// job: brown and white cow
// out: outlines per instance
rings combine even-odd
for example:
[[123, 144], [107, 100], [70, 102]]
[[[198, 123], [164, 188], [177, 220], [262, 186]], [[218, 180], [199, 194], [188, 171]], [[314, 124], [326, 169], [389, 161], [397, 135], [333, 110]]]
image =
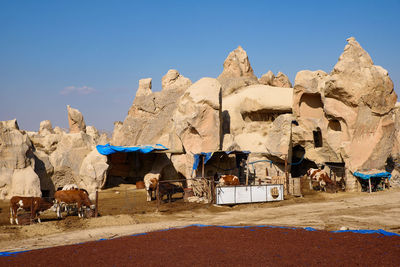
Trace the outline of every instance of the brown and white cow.
[[334, 182], [333, 182], [325, 171], [320, 169], [310, 168], [307, 172], [308, 177], [310, 180], [310, 189], [317, 188], [321, 189], [319, 190], [327, 191], [327, 188], [329, 188], [329, 191], [336, 191], [336, 186]]
[[153, 193], [154, 191], [155, 193], [158, 182], [158, 179], [156, 178], [149, 178], [145, 177], [144, 180], [145, 187], [147, 195], [147, 201], [151, 201], [153, 198]]
[[39, 223], [41, 222], [40, 217], [39, 218], [40, 213], [46, 210], [51, 208], [53, 205], [53, 203], [46, 200], [46, 199], [39, 197], [31, 197], [17, 196], [13, 196], [10, 200], [10, 223], [13, 224], [15, 220], [16, 224], [18, 224], [18, 220], [17, 213], [20, 210], [31, 211], [31, 218], [34, 219], [37, 217]]
[[240, 185], [240, 182], [237, 176], [233, 175], [221, 175], [219, 181], [218, 185], [221, 186], [225, 186]]
[[87, 191], [83, 189], [74, 189], [72, 190], [60, 190], [55, 192], [54, 196], [56, 205], [57, 205], [57, 214], [58, 218], [62, 218], [61, 211], [61, 206], [66, 204], [69, 205], [73, 204], [77, 204], [79, 218], [84, 217], [84, 212], [83, 208], [85, 205], [85, 207], [93, 209], [95, 207], [93, 207], [88, 195]]

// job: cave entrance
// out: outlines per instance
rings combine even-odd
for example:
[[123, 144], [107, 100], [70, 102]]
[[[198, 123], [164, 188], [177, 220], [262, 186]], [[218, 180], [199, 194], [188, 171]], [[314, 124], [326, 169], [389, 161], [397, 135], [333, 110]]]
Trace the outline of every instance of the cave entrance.
[[345, 163], [343, 162], [325, 162], [325, 166], [327, 167], [327, 172], [332, 181], [336, 181], [335, 182], [343, 178], [344, 180], [345, 176]]
[[307, 174], [307, 170], [311, 168], [317, 168], [317, 164], [315, 162], [308, 160], [304, 158], [305, 154], [305, 150], [301, 145], [297, 145], [293, 147], [292, 151], [292, 155], [291, 176], [294, 177], [299, 177], [303, 176]]
[[228, 174], [234, 175], [238, 177], [241, 184], [245, 184], [246, 180], [246, 163], [249, 153], [250, 152], [244, 151], [217, 151], [212, 153], [209, 159], [205, 161], [204, 168], [204, 174], [202, 168], [203, 161], [208, 153], [198, 154], [196, 155], [201, 155], [196, 168], [192, 171], [196, 171], [196, 177], [201, 177], [204, 175], [204, 177], [214, 177], [215, 179], [221, 175]]
[[287, 113], [288, 112], [284, 112], [273, 110], [265, 109], [261, 109], [261, 110], [246, 112], [241, 113], [242, 117], [242, 119], [246, 122], [268, 122], [272, 123], [279, 115]]
[[117, 186], [120, 184], [135, 184], [139, 181], [143, 181], [143, 178], [146, 173], [150, 172], [154, 161], [156, 160], [157, 155], [152, 153], [145, 154], [136, 152], [120, 152], [108, 155], [108, 160], [109, 168], [105, 185], [106, 188]]
[[[117, 186], [121, 184], [135, 184], [142, 181], [145, 175], [156, 169], [160, 169], [160, 179], [180, 179], [184, 178], [182, 174], [178, 173], [174, 168], [172, 163], [169, 157], [167, 157], [167, 153], [176, 154], [180, 154], [184, 152], [175, 152], [168, 150], [163, 151], [155, 150], [149, 153], [133, 152], [119, 152], [108, 155], [107, 154], [109, 167], [105, 184], [104, 184], [103, 188], [108, 188]], [[159, 164], [159, 166], [155, 165]]]

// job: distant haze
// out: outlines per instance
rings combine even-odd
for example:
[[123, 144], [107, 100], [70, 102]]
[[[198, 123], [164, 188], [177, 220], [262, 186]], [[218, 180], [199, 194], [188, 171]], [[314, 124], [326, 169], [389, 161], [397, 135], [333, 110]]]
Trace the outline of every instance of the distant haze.
[[400, 69], [400, 15], [400, 1], [197, 1], [153, 1], [149, 3], [130, 1], [1, 1], [0, 6], [0, 120], [17, 119], [21, 129], [37, 131], [41, 120], [51, 120], [53, 126], [68, 128], [66, 105], [81, 110], [87, 124], [109, 132], [113, 131], [113, 121], [124, 120], [134, 98], [139, 79], [153, 77], [153, 91], [161, 90], [161, 78], [170, 69], [176, 69], [194, 82], [203, 77], [217, 77], [222, 71], [222, 65], [227, 55], [240, 44], [246, 50], [255, 73], [258, 77], [270, 70], [287, 74], [293, 84], [297, 72], [304, 69], [331, 71], [346, 44], [346, 38], [353, 36], [370, 55], [376, 65], [380, 65], [387, 70], [395, 85], [395, 90], [399, 95]]

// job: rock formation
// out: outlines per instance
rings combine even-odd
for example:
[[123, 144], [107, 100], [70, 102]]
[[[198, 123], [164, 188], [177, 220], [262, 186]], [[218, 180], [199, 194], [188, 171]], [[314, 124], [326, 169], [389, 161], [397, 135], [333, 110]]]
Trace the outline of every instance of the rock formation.
[[[151, 93], [151, 82], [140, 80], [138, 91], [126, 118], [123, 123], [119, 122], [115, 123], [112, 141], [112, 145], [134, 145], [153, 144], [160, 143], [171, 149], [177, 150], [181, 150], [182, 146], [181, 142], [174, 132], [171, 130], [173, 126], [171, 118], [177, 106], [178, 100], [184, 92], [191, 84], [190, 80], [182, 76], [175, 70], [170, 70], [163, 78], [163, 90], [160, 92]], [[144, 83], [149, 86], [150, 93], [139, 93]]]
[[15, 195], [41, 196], [40, 185], [40, 181], [38, 175], [34, 172], [35, 164], [34, 157], [32, 151], [32, 144], [27, 134], [19, 129], [16, 119], [12, 120], [0, 122], [0, 198], [2, 199], [11, 197]]
[[292, 88], [292, 85], [288, 77], [288, 76], [281, 72], [278, 72], [277, 76], [276, 76], [271, 72], [273, 71], [268, 71], [266, 74], [262, 75], [263, 76], [259, 79], [259, 83], [272, 86], [288, 88]]
[[226, 59], [223, 65], [223, 72], [219, 75], [218, 80], [222, 86], [222, 96], [228, 95], [243, 87], [254, 84], [258, 84], [258, 79], [254, 74], [247, 55], [246, 51], [240, 46], [230, 53]]
[[305, 148], [306, 158], [320, 164], [327, 162], [343, 162], [349, 171], [348, 190], [354, 190], [356, 186], [355, 179], [351, 177], [351, 172], [370, 170], [384, 170], [388, 158], [392, 152], [395, 128], [395, 120], [394, 109], [397, 97], [393, 89], [393, 84], [386, 70], [379, 66], [375, 66], [367, 52], [363, 49], [353, 37], [346, 40], [348, 43], [333, 70], [329, 75], [321, 71], [302, 71], [298, 73], [295, 80], [294, 95], [295, 102], [294, 111], [301, 128], [294, 136], [294, 142], [301, 145]]
[[257, 152], [266, 152], [268, 148], [266, 142], [266, 138], [274, 121], [282, 114], [291, 113], [292, 107], [292, 102], [293, 88], [281, 88], [262, 85], [252, 85], [243, 88], [236, 93], [223, 97], [222, 101], [223, 135], [224, 133], [223, 150], [235, 149], [240, 150], [245, 150]]
[[[93, 195], [95, 189], [100, 187], [104, 184], [108, 168], [107, 157], [98, 153], [95, 147], [96, 144], [104, 144], [108, 142], [107, 138], [104, 134], [100, 136], [96, 128], [92, 126], [87, 126], [87, 134], [82, 130], [77, 132], [67, 133], [56, 127], [53, 131], [51, 121], [42, 121], [38, 132], [25, 132], [19, 130], [16, 120], [0, 122], [1, 141], [0, 158], [0, 198], [9, 198], [14, 195], [29, 196], [40, 196], [45, 191], [47, 196], [52, 195], [58, 188], [71, 183], [77, 184], [81, 187], [85, 188]], [[70, 117], [77, 118], [84, 124], [83, 116], [79, 111], [68, 108], [68, 114], [74, 114]]]
[[[345, 170], [348, 191], [359, 190], [352, 172], [372, 170], [392, 172], [394, 181], [400, 181], [400, 169], [396, 162], [400, 161], [400, 104], [396, 104], [397, 99], [392, 82], [386, 70], [376, 65], [354, 38], [349, 38], [342, 54], [331, 72], [303, 70], [297, 73], [294, 83], [294, 88], [286, 75], [280, 72], [276, 76], [270, 71], [257, 80], [246, 53], [240, 46], [229, 54], [223, 65], [224, 69], [217, 79], [203, 78], [193, 84], [176, 70], [169, 70], [162, 79], [162, 91], [152, 93], [152, 78], [140, 80], [135, 98], [124, 121], [115, 123], [111, 144], [127, 146], [161, 144], [170, 149], [165, 153], [144, 154], [118, 153], [107, 157], [98, 153], [95, 145], [108, 143], [106, 134], [100, 135], [96, 128], [86, 125], [81, 112], [68, 106], [69, 134], [58, 127], [53, 128], [50, 121], [42, 121], [38, 132], [27, 132], [19, 130], [16, 120], [0, 122], [0, 198], [8, 198], [14, 194], [38, 196], [43, 192], [52, 194], [58, 187], [71, 182], [85, 188], [93, 195], [96, 189], [103, 187], [108, 179], [117, 176], [123, 180], [153, 177], [166, 179], [192, 177], [193, 154], [201, 152], [240, 151], [250, 151], [249, 161], [254, 163], [249, 168], [251, 174], [259, 179], [271, 179], [271, 176], [282, 175], [285, 169], [285, 158], [292, 167], [292, 176], [304, 175], [308, 167], [325, 166], [334, 172], [338, 169]], [[226, 170], [244, 159], [230, 154], [222, 165]], [[208, 169], [206, 175], [213, 175], [215, 169]]]
[[136, 93], [136, 97], [144, 96], [148, 96], [148, 95], [152, 94], [152, 90], [151, 92], [152, 86], [152, 80], [151, 78], [147, 78], [145, 79], [141, 79], [139, 82], [139, 86]]
[[40, 135], [45, 135], [49, 133], [51, 134], [54, 133], [52, 125], [50, 120], [45, 120], [40, 123], [39, 132]]
[[186, 78], [180, 74], [177, 70], [172, 69], [168, 71], [166, 75], [162, 77], [162, 89], [165, 90], [169, 90], [173, 89], [184, 90], [188, 88], [192, 83], [190, 79]]
[[68, 105], [67, 108], [68, 113], [68, 117], [69, 127], [70, 133], [78, 133], [81, 131], [85, 132], [86, 130], [86, 125], [82, 115], [80, 111], [76, 109], [72, 108]]
[[202, 78], [187, 89], [184, 94], [179, 100], [177, 109], [173, 117], [175, 132], [182, 142], [185, 151], [195, 153], [213, 151], [220, 149], [220, 102], [221, 86], [217, 79], [209, 78]]

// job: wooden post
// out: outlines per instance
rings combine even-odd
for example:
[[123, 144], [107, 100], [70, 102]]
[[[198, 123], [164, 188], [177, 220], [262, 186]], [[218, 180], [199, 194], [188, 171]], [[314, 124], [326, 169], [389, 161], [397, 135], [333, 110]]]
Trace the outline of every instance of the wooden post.
[[204, 160], [205, 162], [205, 157], [206, 156], [202, 155], [202, 178], [204, 178], [204, 171], [205, 165]]
[[288, 195], [289, 193], [289, 177], [287, 169], [288, 165], [288, 161], [287, 154], [285, 156], [285, 169], [286, 185], [286, 189]]
[[208, 189], [208, 196], [209, 204], [213, 203], [212, 202], [212, 192], [211, 183], [210, 185], [208, 179], [204, 178], [205, 183], [206, 182]]
[[98, 217], [98, 189], [96, 189], [95, 196], [95, 217]]
[[211, 204], [214, 204], [215, 202], [215, 189], [214, 178], [212, 178], [211, 181]]
[[369, 193], [373, 192], [372, 191], [371, 186], [371, 181], [370, 180], [371, 178], [368, 179], [369, 183]]
[[156, 190], [157, 207], [157, 211], [159, 211], [160, 201], [159, 186], [159, 182], [160, 184], [159, 180], [157, 183]]
[[30, 218], [30, 225], [32, 223], [34, 218], [33, 217], [33, 207], [34, 197], [31, 197], [31, 205], [30, 209], [31, 213]]
[[248, 155], [246, 162], [247, 171], [246, 174], [246, 185], [248, 185], [249, 175], [249, 157]]

